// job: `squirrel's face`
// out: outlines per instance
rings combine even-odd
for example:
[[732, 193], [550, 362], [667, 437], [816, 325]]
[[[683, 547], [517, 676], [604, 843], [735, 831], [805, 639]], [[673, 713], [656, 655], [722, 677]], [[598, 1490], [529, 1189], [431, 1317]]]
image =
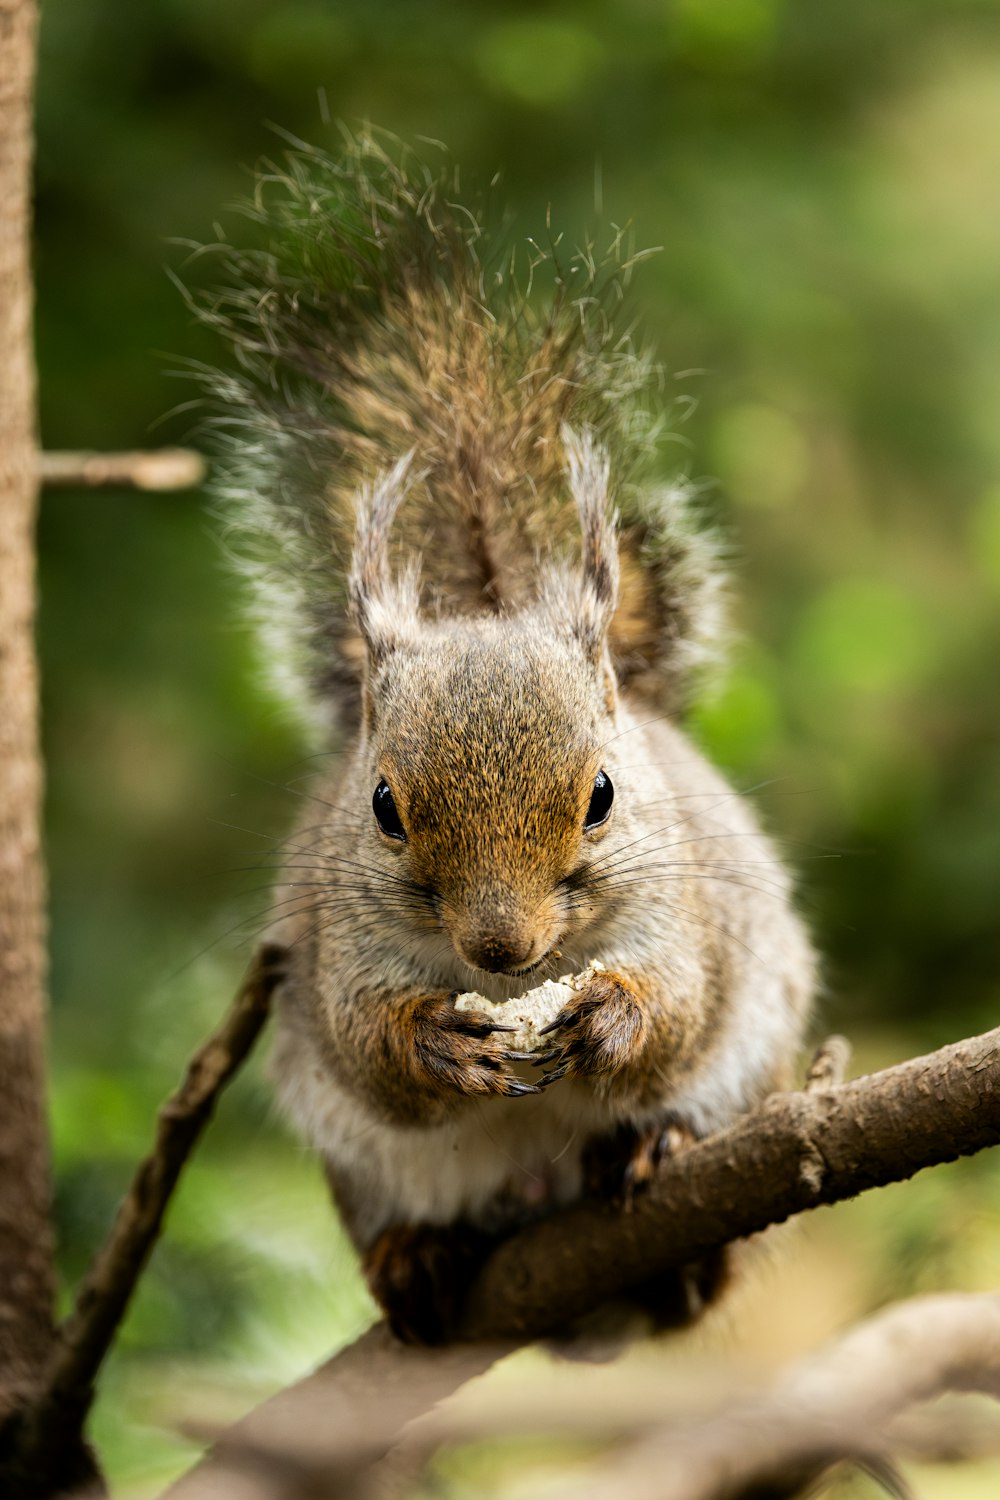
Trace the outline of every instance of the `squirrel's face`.
[[514, 974], [537, 966], [556, 946], [573, 919], [573, 879], [591, 846], [603, 839], [614, 819], [614, 789], [601, 755], [614, 730], [606, 680], [575, 645], [532, 621], [480, 621], [426, 628], [419, 640], [389, 660], [371, 686], [369, 735], [364, 762], [373, 800], [368, 837], [397, 873], [422, 890], [459, 956], [473, 968]]

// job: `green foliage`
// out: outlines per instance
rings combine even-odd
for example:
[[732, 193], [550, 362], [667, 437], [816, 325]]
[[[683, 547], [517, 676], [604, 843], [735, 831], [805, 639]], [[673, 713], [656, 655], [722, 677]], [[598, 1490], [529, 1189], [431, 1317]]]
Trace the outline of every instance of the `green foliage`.
[[[214, 0], [55, 0], [43, 8], [38, 134], [37, 323], [44, 441], [51, 447], [125, 447], [184, 440], [199, 422], [173, 364], [225, 357], [207, 329], [194, 325], [163, 269], [184, 260], [174, 241], [204, 243], [250, 186], [248, 167], [283, 150], [268, 124], [336, 151], [339, 120], [447, 142], [468, 197], [503, 168], [512, 244], [545, 239], [549, 208], [571, 251], [631, 221], [638, 244], [663, 246], [635, 277], [634, 303], [663, 363], [663, 472], [704, 480], [705, 504], [730, 526], [740, 630], [731, 670], [693, 714], [693, 729], [743, 786], [758, 785], [769, 823], [797, 867], [827, 962], [827, 1022], [893, 1026], [899, 1053], [994, 1023], [1000, 999], [1000, 691], [1000, 316], [995, 277], [1000, 254], [1000, 34], [994, 1], [629, 0], [479, 8], [409, 0]], [[53, 927], [55, 1097], [64, 1271], [74, 1277], [102, 1231], [155, 1107], [233, 986], [266, 901], [267, 870], [306, 784], [306, 748], [259, 683], [253, 647], [201, 497], [48, 494], [41, 519], [42, 645]], [[119, 1477], [156, 1484], [142, 1423], [170, 1424], [179, 1384], [200, 1392], [214, 1360], [248, 1368], [246, 1399], [359, 1327], [366, 1306], [310, 1164], [272, 1128], [262, 1085], [239, 1086], [180, 1196], [118, 1358], [100, 1421]], [[884, 1279], [869, 1294], [926, 1282], [920, 1264], [960, 1281], [968, 1274], [928, 1232], [942, 1206], [921, 1195], [895, 1224]], [[995, 1187], [971, 1176], [948, 1224], [975, 1243], [996, 1219]], [[158, 1475], [181, 1462], [174, 1439], [164, 1439]]]

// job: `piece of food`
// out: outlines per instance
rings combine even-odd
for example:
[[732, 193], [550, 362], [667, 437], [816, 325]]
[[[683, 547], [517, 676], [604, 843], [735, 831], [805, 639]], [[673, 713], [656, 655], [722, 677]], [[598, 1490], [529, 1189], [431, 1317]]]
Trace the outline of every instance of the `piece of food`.
[[515, 1028], [509, 1038], [510, 1050], [520, 1052], [545, 1052], [553, 1045], [551, 1038], [539, 1035], [541, 1031], [553, 1021], [575, 992], [581, 989], [603, 965], [595, 961], [577, 975], [566, 975], [555, 981], [550, 980], [518, 997], [496, 1003], [476, 992], [467, 992], [459, 995], [455, 1003], [458, 1010], [480, 1010], [500, 1025]]

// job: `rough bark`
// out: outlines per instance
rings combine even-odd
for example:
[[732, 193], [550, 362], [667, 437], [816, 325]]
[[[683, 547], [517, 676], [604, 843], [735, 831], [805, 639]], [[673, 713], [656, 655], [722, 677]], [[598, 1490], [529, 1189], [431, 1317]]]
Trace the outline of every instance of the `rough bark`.
[[34, 533], [36, 505], [35, 377], [31, 333], [32, 297], [29, 250], [33, 80], [37, 14], [34, 0], [0, 0], [0, 461], [0, 1082], [0, 1410], [16, 1401], [45, 1362], [53, 1340], [53, 1259], [49, 1152], [44, 1103], [45, 958], [44, 953], [44, 884], [40, 845], [41, 774], [38, 735], [38, 695], [33, 633], [35, 606]]
[[814, 1206], [833, 1203], [1000, 1142], [1000, 1032], [1000, 1028], [888, 1069], [825, 1090], [774, 1095], [752, 1114], [667, 1163], [631, 1214], [616, 1215], [595, 1204], [583, 1204], [537, 1224], [498, 1248], [474, 1286], [463, 1330], [469, 1339], [535, 1338], [559, 1327], [616, 1292], [656, 1274], [666, 1259], [683, 1265], [729, 1239], [751, 1234]]
[[[629, 1214], [586, 1203], [563, 1211], [514, 1236], [492, 1254], [474, 1285], [463, 1325], [464, 1337], [477, 1343], [475, 1369], [484, 1369], [502, 1352], [557, 1330], [611, 1297], [671, 1266], [695, 1260], [712, 1247], [765, 1228], [806, 1209], [843, 1200], [869, 1188], [908, 1178], [920, 1170], [1000, 1142], [1000, 1033], [1000, 1029], [846, 1084], [775, 1096], [727, 1130], [663, 1164], [654, 1183]], [[216, 1452], [170, 1490], [171, 1500], [206, 1500], [221, 1493], [239, 1451], [267, 1445], [296, 1400], [314, 1403], [328, 1433], [339, 1434], [348, 1451], [345, 1463], [357, 1464], [359, 1443], [370, 1458], [391, 1444], [399, 1429], [474, 1374], [459, 1350], [415, 1351], [401, 1347], [380, 1324], [313, 1374], [250, 1414], [229, 1433]], [[376, 1413], [360, 1417], [373, 1389], [382, 1390]], [[271, 1493], [295, 1494], [289, 1486]]]

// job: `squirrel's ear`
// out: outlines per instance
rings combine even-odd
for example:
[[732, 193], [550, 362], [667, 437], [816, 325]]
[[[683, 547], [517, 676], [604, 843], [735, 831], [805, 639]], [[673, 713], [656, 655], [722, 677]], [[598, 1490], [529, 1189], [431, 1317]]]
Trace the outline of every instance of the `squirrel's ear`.
[[578, 432], [564, 426], [562, 433], [571, 490], [578, 509], [582, 534], [582, 565], [579, 590], [575, 591], [573, 629], [596, 666], [604, 660], [607, 633], [618, 602], [619, 562], [614, 518], [609, 512], [609, 485], [610, 467], [607, 451], [596, 443], [588, 428]]
[[348, 582], [352, 610], [367, 649], [370, 668], [377, 669], [389, 655], [412, 639], [417, 624], [419, 603], [418, 569], [414, 563], [395, 578], [390, 574], [388, 556], [389, 535], [395, 516], [413, 481], [411, 452], [369, 486], [359, 492], [356, 503], [356, 528], [351, 567]]

